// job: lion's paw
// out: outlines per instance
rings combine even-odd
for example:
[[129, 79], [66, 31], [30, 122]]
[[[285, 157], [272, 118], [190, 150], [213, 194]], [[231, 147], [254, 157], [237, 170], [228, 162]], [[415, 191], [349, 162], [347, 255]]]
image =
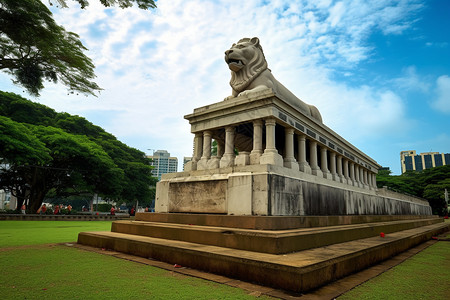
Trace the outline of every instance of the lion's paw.
[[234, 98], [236, 97], [232, 95], [229, 96], [225, 98], [224, 97], [224, 101], [233, 99]]
[[238, 94], [238, 97], [243, 96], [247, 96], [252, 93], [252, 90], [246, 90]]

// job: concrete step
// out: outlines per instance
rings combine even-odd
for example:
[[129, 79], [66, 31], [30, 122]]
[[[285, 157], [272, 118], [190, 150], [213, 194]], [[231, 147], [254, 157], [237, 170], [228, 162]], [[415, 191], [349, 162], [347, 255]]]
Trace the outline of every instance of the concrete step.
[[272, 254], [173, 240], [113, 232], [85, 232], [79, 234], [78, 243], [101, 248], [105, 248], [138, 256], [154, 259], [227, 276], [238, 279], [296, 292], [303, 292], [320, 286], [372, 265], [406, 250], [411, 247], [429, 240], [433, 236], [449, 230], [450, 224], [442, 222], [421, 227], [386, 234], [385, 237], [375, 236], [287, 254]]
[[387, 222], [379, 222], [347, 225], [281, 230], [257, 230], [223, 227], [203, 226], [180, 224], [134, 221], [115, 221], [112, 225], [113, 232], [183, 241], [200, 244], [217, 246], [243, 250], [275, 254], [283, 254], [335, 244], [369, 237], [378, 236], [382, 232], [386, 234], [433, 224], [441, 223], [443, 219], [433, 218], [424, 219], [402, 220]]
[[167, 213], [137, 213], [135, 217], [135, 221], [182, 224], [189, 224], [203, 226], [249, 229], [264, 230], [283, 230], [305, 228], [345, 225], [379, 222], [389, 222], [391, 221], [436, 218], [438, 220], [438, 216], [402, 215], [337, 215], [315, 216], [250, 216], [210, 214]]

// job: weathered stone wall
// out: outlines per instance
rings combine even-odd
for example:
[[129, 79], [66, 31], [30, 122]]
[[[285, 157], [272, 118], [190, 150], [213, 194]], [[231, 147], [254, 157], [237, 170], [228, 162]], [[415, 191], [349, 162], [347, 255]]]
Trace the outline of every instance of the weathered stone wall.
[[414, 202], [427, 205], [428, 203], [425, 199], [410, 195], [403, 194], [389, 190], [387, 187], [383, 187], [378, 189], [377, 194], [384, 196], [398, 199], [403, 200]]
[[431, 215], [431, 210], [430, 205], [377, 195], [363, 193], [301, 180], [274, 174], [269, 174], [270, 190], [270, 199], [269, 214], [282, 216], [287, 215], [291, 216], [294, 215]]
[[311, 175], [294, 176], [298, 174], [281, 167], [267, 166], [247, 166], [227, 169], [221, 174], [211, 174], [207, 171], [180, 172], [164, 176], [157, 186], [156, 212], [207, 213], [215, 213], [233, 215], [301, 216], [358, 215], [431, 215], [431, 208], [426, 201], [409, 201], [400, 197], [388, 196], [377, 191], [358, 187], [352, 187], [340, 182], [334, 182]]

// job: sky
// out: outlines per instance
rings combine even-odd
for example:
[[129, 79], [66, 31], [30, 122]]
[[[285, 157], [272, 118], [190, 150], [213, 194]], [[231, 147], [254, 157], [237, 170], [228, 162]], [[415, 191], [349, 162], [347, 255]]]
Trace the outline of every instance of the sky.
[[89, 49], [86, 53], [96, 65], [96, 82], [104, 89], [99, 96], [68, 95], [65, 86], [48, 83], [39, 98], [34, 98], [13, 84], [8, 74], [0, 73], [0, 90], [13, 92], [62, 112], [78, 115], [103, 128], [126, 144], [150, 155], [157, 150], [165, 150], [179, 159], [179, 171], [184, 156], [192, 156], [193, 138], [188, 121], [182, 116], [192, 113], [195, 108], [218, 102], [231, 95], [230, 72], [224, 60], [224, 51], [243, 37], [259, 37], [268, 64], [274, 76], [300, 99], [318, 108], [326, 125], [383, 166], [390, 168], [394, 175], [401, 174], [400, 151], [415, 150], [419, 153], [432, 151], [450, 153], [450, 0], [372, 0], [336, 1], [328, 0], [300, 1], [268, 0], [224, 1], [188, 0], [158, 0], [156, 9], [151, 10], [107, 8], [92, 0], [89, 7], [83, 11], [75, 2], [68, 0], [69, 8], [63, 9], [50, 6], [56, 21], [67, 30], [77, 33], [85, 46]]

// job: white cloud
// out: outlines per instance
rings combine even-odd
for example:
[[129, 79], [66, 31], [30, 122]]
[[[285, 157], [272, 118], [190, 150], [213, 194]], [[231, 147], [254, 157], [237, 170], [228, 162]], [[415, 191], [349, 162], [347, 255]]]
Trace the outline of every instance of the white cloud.
[[97, 66], [98, 83], [105, 89], [98, 99], [72, 96], [67, 98], [64, 87], [49, 84], [38, 101], [58, 110], [81, 115], [89, 115], [91, 122], [98, 124], [125, 142], [140, 137], [144, 141], [131, 145], [142, 150], [149, 148], [166, 149], [177, 157], [192, 155], [192, 139], [188, 122], [182, 118], [196, 107], [220, 101], [230, 94], [228, 69], [223, 60], [223, 52], [240, 38], [256, 36], [260, 38], [269, 66], [280, 81], [306, 102], [316, 104], [322, 113], [326, 124], [345, 138], [357, 140], [376, 134], [389, 134], [406, 126], [407, 122], [401, 98], [392, 91], [369, 86], [351, 87], [332, 81], [329, 76], [336, 70], [354, 68], [360, 62], [370, 57], [372, 49], [367, 40], [371, 33], [381, 30], [385, 34], [399, 33], [412, 24], [406, 17], [421, 8], [415, 1], [361, 1], [291, 1], [287, 0], [269, 1], [203, 1], [159, 0], [157, 10], [105, 8], [95, 1], [84, 11], [74, 4], [71, 8], [54, 10], [56, 20], [68, 30], [78, 33], [89, 50], [88, 54]]
[[403, 76], [399, 78], [393, 79], [393, 81], [397, 87], [403, 90], [409, 91], [413, 91], [428, 92], [430, 88], [430, 85], [426, 79], [421, 77], [417, 72], [416, 66], [408, 66], [403, 71]]
[[432, 103], [432, 107], [437, 110], [443, 113], [450, 113], [450, 77], [446, 75], [442, 75], [437, 79], [436, 84], [437, 85], [436, 92], [437, 96], [436, 100]]

